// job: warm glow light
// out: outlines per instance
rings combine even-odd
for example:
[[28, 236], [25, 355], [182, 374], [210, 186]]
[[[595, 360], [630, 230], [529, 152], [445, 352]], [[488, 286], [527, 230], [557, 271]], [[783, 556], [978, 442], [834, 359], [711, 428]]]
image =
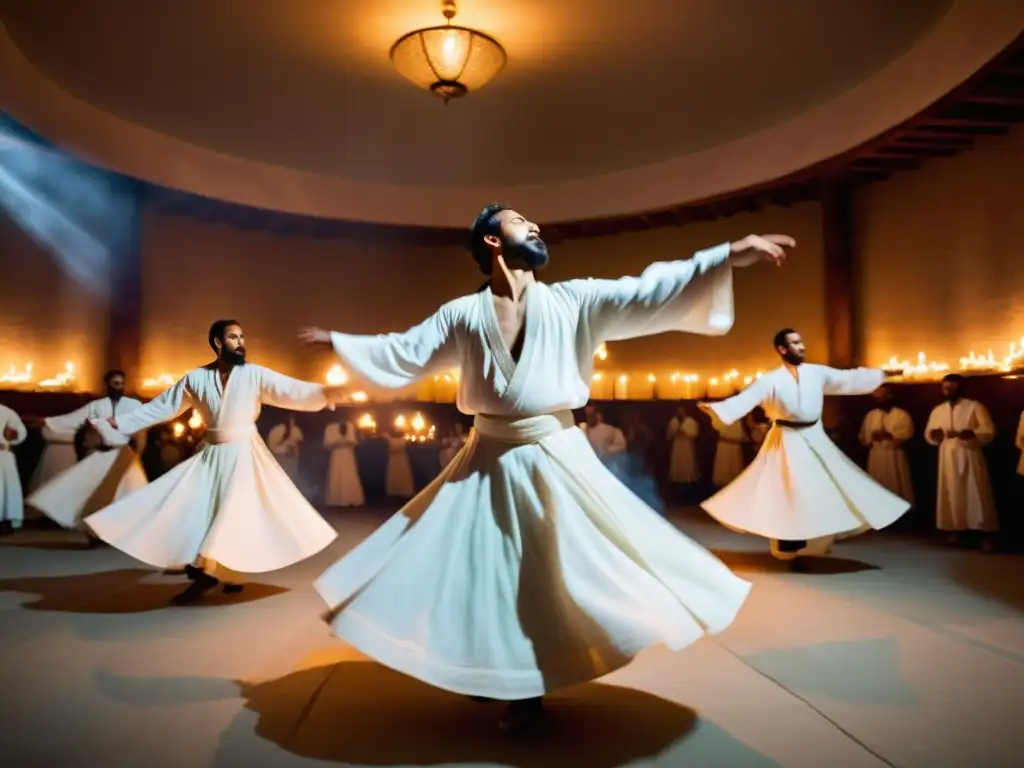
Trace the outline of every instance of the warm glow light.
[[333, 386], [341, 386], [348, 382], [348, 376], [344, 369], [339, 365], [335, 365], [326, 373], [326, 384]]
[[593, 374], [592, 379], [593, 381], [598, 382], [603, 380], [603, 374], [598, 372]]
[[444, 16], [448, 21], [447, 25], [420, 29], [403, 36], [393, 46], [390, 53], [391, 60], [400, 74], [411, 82], [429, 90], [447, 102], [453, 98], [459, 98], [486, 85], [504, 68], [507, 58], [505, 51], [497, 41], [487, 35], [468, 28], [452, 25], [451, 20], [456, 14], [455, 3], [451, 0], [442, 3]]
[[598, 347], [594, 354], [595, 360], [605, 361], [608, 357], [608, 352], [606, 344], [603, 341]]
[[204, 421], [198, 409], [194, 409], [189, 419], [188, 424], [189, 428], [196, 431], [204, 425]]
[[47, 388], [61, 388], [70, 386], [75, 380], [74, 365], [70, 362], [65, 363], [65, 370], [52, 378], [44, 379], [38, 383], [40, 387]]
[[367, 393], [360, 391], [352, 393], [351, 398], [354, 402], [363, 403], [367, 402], [368, 398]]
[[407, 424], [405, 416], [400, 414], [395, 418], [394, 423], [395, 428], [399, 430], [404, 430]]
[[148, 378], [143, 381], [141, 390], [164, 390], [169, 388], [175, 383], [176, 379], [167, 373], [161, 373], [157, 378]]
[[647, 378], [648, 382], [652, 383], [656, 383], [657, 378], [654, 373], [650, 373]]
[[357, 421], [357, 427], [361, 429], [371, 431], [375, 430], [377, 425], [371, 413], [363, 413]]
[[174, 422], [172, 426], [174, 438], [180, 438], [184, 434], [185, 430], [185, 426], [180, 422]]
[[18, 372], [13, 364], [10, 365], [8, 372], [0, 375], [0, 384], [24, 384], [31, 383], [32, 379], [32, 363], [27, 363], [23, 371]]
[[629, 377], [624, 374], [619, 376], [619, 381], [623, 383], [627, 382]]
[[414, 431], [419, 432], [423, 431], [426, 426], [426, 422], [424, 418], [421, 413], [416, 413], [411, 421], [411, 425]]

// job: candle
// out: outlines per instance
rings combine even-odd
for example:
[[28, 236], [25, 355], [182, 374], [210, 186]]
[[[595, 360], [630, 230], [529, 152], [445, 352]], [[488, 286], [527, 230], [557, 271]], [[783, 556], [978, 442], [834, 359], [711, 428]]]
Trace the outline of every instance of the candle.
[[611, 389], [609, 376], [601, 372], [597, 372], [592, 375], [590, 390], [590, 398], [593, 400], [607, 400], [611, 399]]
[[595, 351], [594, 356], [595, 360], [605, 361], [608, 357], [608, 353], [606, 345], [603, 341]]
[[435, 383], [434, 399], [436, 402], [449, 403], [455, 402], [457, 397], [458, 384], [454, 376], [450, 374], [444, 374]]
[[348, 380], [348, 376], [344, 369], [339, 365], [334, 365], [327, 373], [325, 378], [327, 385], [336, 386], [344, 385]]
[[724, 375], [723, 380], [723, 386], [728, 388], [730, 395], [734, 394], [740, 390], [740, 376], [737, 370], [733, 369]]
[[12, 363], [10, 366], [8, 372], [0, 375], [0, 387], [10, 387], [19, 388], [32, 383], [32, 363], [27, 363], [23, 371], [17, 371]]
[[172, 424], [173, 434], [175, 438], [181, 438], [185, 431], [185, 426], [180, 422], [175, 422]]
[[198, 409], [193, 409], [192, 415], [190, 417], [188, 423], [189, 428], [195, 431], [202, 427], [204, 423], [202, 416]]
[[39, 386], [46, 389], [69, 388], [75, 381], [74, 365], [70, 362], [65, 363], [65, 370], [54, 377], [40, 381]]
[[618, 400], [628, 400], [629, 384], [629, 376], [625, 374], [621, 374], [615, 379], [613, 387], [613, 399]]
[[413, 431], [418, 435], [424, 431], [426, 427], [426, 422], [422, 414], [417, 412], [412, 419], [411, 424]]
[[376, 430], [377, 426], [372, 414], [368, 413], [361, 414], [356, 423], [357, 428], [370, 434], [373, 434]]
[[733, 388], [732, 381], [723, 377], [715, 377], [708, 380], [707, 396], [714, 399], [720, 399], [730, 397], [733, 393]]
[[352, 393], [351, 398], [353, 402], [364, 403], [368, 401], [368, 396], [366, 392], [360, 391]]
[[425, 377], [417, 382], [415, 390], [415, 400], [422, 402], [433, 402], [435, 395], [435, 383], [439, 377], [436, 376], [432, 377]]
[[177, 380], [167, 373], [160, 373], [158, 377], [154, 378], [148, 378], [143, 381], [141, 388], [143, 391], [162, 390], [169, 389]]

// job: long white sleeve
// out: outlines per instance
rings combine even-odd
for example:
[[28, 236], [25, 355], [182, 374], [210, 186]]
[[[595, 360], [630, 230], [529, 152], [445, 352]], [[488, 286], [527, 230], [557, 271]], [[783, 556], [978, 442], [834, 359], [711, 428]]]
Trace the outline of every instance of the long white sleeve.
[[731, 246], [727, 243], [694, 254], [690, 259], [652, 264], [638, 277], [625, 277], [614, 280], [595, 279], [571, 281], [561, 284], [579, 299], [582, 318], [595, 346], [600, 342], [635, 338], [670, 331], [679, 331], [705, 335], [723, 335], [731, 329], [734, 319], [732, 267], [729, 263]]
[[727, 426], [744, 417], [763, 402], [765, 390], [764, 378], [759, 378], [739, 393], [727, 399], [709, 404], [710, 408], [718, 419]]
[[324, 409], [328, 404], [324, 385], [298, 380], [260, 366], [259, 377], [261, 399], [264, 404], [285, 409], [301, 411], [318, 411]]
[[[174, 419], [193, 406], [193, 399], [188, 388], [187, 377], [183, 378], [152, 400], [138, 408], [116, 418], [118, 432], [129, 437], [154, 426]], [[105, 440], [104, 430], [99, 429]]]
[[941, 430], [945, 433], [945, 428], [939, 422], [939, 415], [940, 409], [949, 407], [940, 405], [934, 408], [931, 412], [926, 426], [924, 435], [925, 439], [930, 445], [938, 446], [943, 440], [937, 440], [933, 438], [932, 433], [936, 430]]
[[859, 440], [862, 445], [869, 447], [873, 445], [874, 441], [873, 436], [869, 430], [869, 425], [872, 419], [873, 410], [866, 415], [862, 421], [861, 428], [859, 434]]
[[[4, 447], [8, 448], [16, 446], [24, 442], [27, 437], [27, 430], [25, 425], [19, 415], [11, 409], [0, 405], [0, 447]], [[8, 440], [4, 434], [7, 428], [14, 430], [16, 435], [12, 440]]]
[[974, 408], [975, 426], [973, 430], [977, 441], [982, 446], [988, 445], [994, 439], [996, 432], [996, 428], [986, 407], [980, 403], [974, 402]]
[[73, 442], [76, 431], [89, 418], [91, 402], [67, 414], [45, 418], [41, 433], [45, 441], [50, 442], [68, 443]]
[[453, 311], [448, 304], [428, 319], [404, 332], [378, 335], [355, 335], [331, 332], [332, 346], [345, 367], [352, 373], [375, 386], [388, 389], [400, 389], [437, 370], [447, 370], [457, 366], [459, 361], [452, 320]]
[[826, 366], [821, 366], [824, 372], [823, 391], [824, 395], [856, 395], [869, 394], [877, 389], [884, 383], [886, 375], [883, 371], [878, 369], [858, 368], [846, 370], [837, 369]]
[[901, 409], [894, 409], [893, 414], [894, 415], [891, 434], [895, 443], [904, 443], [913, 437], [914, 431], [914, 427], [912, 419], [909, 413]]

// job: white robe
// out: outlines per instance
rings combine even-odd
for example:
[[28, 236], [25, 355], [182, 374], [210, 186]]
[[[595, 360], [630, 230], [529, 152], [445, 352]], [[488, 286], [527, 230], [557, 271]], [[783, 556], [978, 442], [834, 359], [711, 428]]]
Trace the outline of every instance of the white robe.
[[744, 455], [744, 446], [749, 440], [741, 420], [727, 425], [712, 419], [713, 426], [718, 434], [714, 463], [712, 481], [717, 487], [725, 487], [739, 476], [743, 471], [745, 466]]
[[[930, 444], [939, 446], [937, 509], [937, 528], [946, 531], [975, 530], [993, 532], [999, 529], [997, 514], [986, 459], [981, 447], [993, 441], [995, 428], [987, 409], [979, 402], [961, 398], [954, 407], [947, 402], [935, 407], [931, 413], [925, 431], [925, 438]], [[936, 442], [931, 433], [935, 429], [960, 431], [974, 430], [975, 439], [944, 438]]]
[[385, 482], [385, 494], [389, 497], [403, 499], [411, 499], [415, 494], [415, 487], [411, 461], [408, 451], [408, 443], [405, 438], [388, 435], [385, 439], [387, 443], [388, 453]]
[[[867, 462], [867, 473], [880, 484], [905, 500], [913, 507], [915, 499], [910, 466], [903, 444], [914, 435], [914, 426], [910, 414], [902, 409], [894, 407], [887, 411], [877, 408], [869, 412], [863, 420], [859, 436], [861, 443], [870, 449]], [[875, 440], [874, 433], [883, 430], [891, 435], [893, 439]]]
[[670, 420], [666, 433], [666, 439], [672, 442], [669, 469], [669, 480], [674, 483], [689, 484], [696, 482], [700, 479], [700, 469], [697, 461], [696, 440], [699, 434], [699, 424], [691, 417], [687, 416], [681, 422], [678, 417], [674, 417]]
[[[10, 522], [14, 528], [19, 528], [23, 525], [24, 513], [23, 493], [15, 455], [12, 448], [23, 443], [27, 436], [27, 429], [18, 414], [7, 406], [0, 405], [0, 521]], [[7, 428], [14, 430], [17, 435], [9, 441], [4, 434]]]
[[622, 453], [627, 450], [627, 444], [624, 433], [620, 429], [606, 423], [598, 423], [592, 427], [588, 425], [585, 431], [587, 437], [596, 454], [601, 457]]
[[147, 485], [148, 479], [135, 450], [126, 445], [106, 451], [96, 451], [50, 480], [31, 494], [26, 501], [31, 506], [40, 511], [65, 528], [88, 531], [84, 518]]
[[347, 421], [343, 423], [334, 422], [328, 425], [325, 431], [323, 445], [330, 453], [329, 468], [325, 496], [325, 505], [331, 507], [359, 507], [365, 504], [364, 491], [359, 474], [355, 451], [358, 440], [357, 430], [353, 422]]
[[195, 563], [210, 570], [221, 568], [240, 573], [260, 573], [280, 569], [312, 556], [330, 544], [337, 534], [308, 503], [278, 464], [256, 432], [255, 422], [263, 404], [296, 410], [317, 411], [327, 406], [323, 386], [289, 378], [259, 365], [247, 364], [234, 368], [223, 391], [219, 373], [214, 365], [193, 370], [162, 394], [134, 412], [119, 418], [117, 433], [104, 421], [95, 422], [108, 445], [125, 441], [129, 435], [175, 418], [190, 408], [197, 408], [209, 428], [198, 452], [144, 488], [88, 517], [85, 521], [100, 538], [142, 562], [164, 569]]
[[458, 454], [465, 446], [468, 438], [464, 435], [453, 435], [443, 439], [441, 448], [439, 452], [439, 461], [442, 469], [452, 462]]
[[755, 460], [734, 482], [703, 503], [704, 510], [728, 527], [774, 539], [807, 541], [872, 527], [878, 529], [890, 525], [909, 509], [909, 504], [874, 481], [830, 440], [820, 422], [825, 395], [850, 395], [871, 393], [885, 380], [883, 371], [860, 369], [842, 371], [822, 365], [804, 364], [798, 367], [799, 381], [783, 366], [761, 377], [738, 395], [709, 405], [717, 417], [729, 425], [761, 404], [770, 420], [814, 423], [812, 427], [794, 428], [774, 424]]
[[[78, 428], [88, 420], [103, 419], [120, 416], [131, 412], [143, 405], [139, 400], [128, 397], [121, 397], [116, 404], [107, 396], [90, 402], [67, 414], [46, 418], [41, 433], [47, 444], [30, 481], [28, 490], [30, 494], [53, 478], [77, 464], [77, 457], [74, 446], [74, 438]], [[135, 435], [137, 451], [141, 454], [144, 447], [146, 434]]]
[[399, 389], [424, 376], [460, 367], [458, 408], [477, 417], [466, 448], [427, 488], [323, 575], [315, 585], [330, 607], [332, 628], [339, 637], [382, 664], [457, 693], [519, 700], [599, 677], [629, 662], [640, 650], [659, 642], [677, 650], [730, 625], [751, 588], [716, 558], [649, 509], [602, 465], [570, 414], [588, 402], [594, 350], [599, 343], [675, 330], [714, 335], [727, 333], [733, 322], [731, 271], [727, 244], [684, 261], [652, 265], [641, 277], [530, 285], [525, 292], [524, 343], [517, 363], [501, 335], [490, 289], [454, 300], [423, 323], [403, 333], [375, 336], [332, 335], [335, 350], [352, 376], [377, 386]]
[[1024, 413], [1023, 411], [1020, 417], [1015, 439], [1016, 448], [1021, 452], [1017, 467], [1017, 473], [1022, 476], [1024, 476]]
[[286, 424], [277, 424], [268, 432], [267, 445], [280, 465], [288, 475], [292, 482], [298, 484], [299, 480], [299, 454], [300, 446], [304, 438], [302, 431], [296, 425], [286, 432]]

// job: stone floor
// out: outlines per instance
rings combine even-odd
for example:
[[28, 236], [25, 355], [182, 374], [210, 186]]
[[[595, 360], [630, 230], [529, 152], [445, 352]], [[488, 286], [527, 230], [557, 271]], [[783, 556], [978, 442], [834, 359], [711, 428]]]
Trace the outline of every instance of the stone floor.
[[333, 548], [309, 562], [262, 578], [242, 594], [183, 609], [166, 605], [182, 580], [150, 572], [112, 549], [85, 550], [71, 533], [24, 531], [0, 545], [0, 766], [224, 767], [324, 765], [463, 765], [608, 767], [623, 765], [830, 768], [889, 765], [928, 768], [989, 768], [1024, 764], [1024, 561], [875, 533], [841, 544], [831, 558], [815, 563], [812, 573], [787, 573], [767, 556], [765, 542], [725, 531], [693, 511], [677, 515], [679, 525], [755, 583], [751, 598], [734, 627], [679, 654], [655, 647], [609, 678], [552, 696], [546, 733], [513, 741], [496, 732], [497, 705], [478, 705], [381, 668], [330, 637], [311, 583], [328, 564], [380, 524], [381, 511], [328, 515], [341, 534]]

